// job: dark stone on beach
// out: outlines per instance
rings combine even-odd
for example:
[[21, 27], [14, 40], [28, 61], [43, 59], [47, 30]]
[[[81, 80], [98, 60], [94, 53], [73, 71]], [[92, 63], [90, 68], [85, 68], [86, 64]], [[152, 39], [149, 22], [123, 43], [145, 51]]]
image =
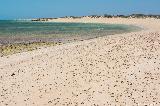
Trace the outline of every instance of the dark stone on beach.
[[15, 74], [16, 73], [12, 73], [11, 76], [14, 76]]

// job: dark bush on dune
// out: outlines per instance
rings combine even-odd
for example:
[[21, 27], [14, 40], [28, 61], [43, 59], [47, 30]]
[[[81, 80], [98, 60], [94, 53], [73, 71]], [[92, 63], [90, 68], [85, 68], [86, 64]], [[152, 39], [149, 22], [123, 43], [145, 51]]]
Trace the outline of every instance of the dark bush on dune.
[[112, 15], [104, 14], [104, 17], [107, 18], [112, 18], [113, 16]]

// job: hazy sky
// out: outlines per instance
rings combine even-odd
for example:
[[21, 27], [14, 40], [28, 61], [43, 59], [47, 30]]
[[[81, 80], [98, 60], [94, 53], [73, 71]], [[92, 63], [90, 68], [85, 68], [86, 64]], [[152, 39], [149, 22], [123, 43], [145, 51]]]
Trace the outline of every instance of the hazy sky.
[[0, 0], [0, 19], [8, 19], [31, 18], [48, 17], [72, 16], [92, 15], [97, 14], [97, 15], [110, 14], [130, 14], [135, 13], [154, 14], [160, 14], [160, 0]]

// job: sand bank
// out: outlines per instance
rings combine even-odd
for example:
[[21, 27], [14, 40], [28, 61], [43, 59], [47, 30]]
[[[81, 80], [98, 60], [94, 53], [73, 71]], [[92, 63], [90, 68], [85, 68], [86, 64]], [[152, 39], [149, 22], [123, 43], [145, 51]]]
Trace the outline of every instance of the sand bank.
[[5, 57], [0, 57], [0, 106], [6, 106], [4, 105], [15, 106], [53, 106], [55, 105], [60, 106], [64, 105], [75, 106], [110, 106], [143, 106], [147, 105], [154, 106], [159, 106], [160, 104], [160, 40], [160, 20], [156, 19], [133, 19], [111, 18], [107, 19], [101, 18], [97, 19], [83, 18], [81, 19], [56, 19], [51, 21], [56, 22], [86, 22], [126, 24], [138, 25], [146, 29], [142, 31], [102, 37], [94, 39], [82, 41], [51, 47], [43, 48], [38, 50], [16, 54]]

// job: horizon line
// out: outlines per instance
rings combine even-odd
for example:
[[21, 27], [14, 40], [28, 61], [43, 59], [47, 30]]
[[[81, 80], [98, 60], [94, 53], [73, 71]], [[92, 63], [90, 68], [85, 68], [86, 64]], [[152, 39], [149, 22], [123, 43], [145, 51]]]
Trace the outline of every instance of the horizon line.
[[23, 18], [9, 19], [0, 19], [1, 20], [27, 20], [40, 19], [46, 19], [53, 18], [51, 19], [58, 18], [63, 18], [76, 17], [80, 17], [78, 18], [85, 17], [98, 16], [104, 17], [106, 15], [114, 17], [124, 16], [128, 17], [129, 16], [137, 15], [150, 16], [160, 16], [160, 14], [151, 14], [137, 13], [133, 13], [131, 14], [126, 14], [128, 15], [124, 14], [106, 14], [100, 15], [96, 14], [92, 15], [83, 15], [77, 16], [79, 15], [68, 15], [56, 17], [43, 17], [29, 18]]

